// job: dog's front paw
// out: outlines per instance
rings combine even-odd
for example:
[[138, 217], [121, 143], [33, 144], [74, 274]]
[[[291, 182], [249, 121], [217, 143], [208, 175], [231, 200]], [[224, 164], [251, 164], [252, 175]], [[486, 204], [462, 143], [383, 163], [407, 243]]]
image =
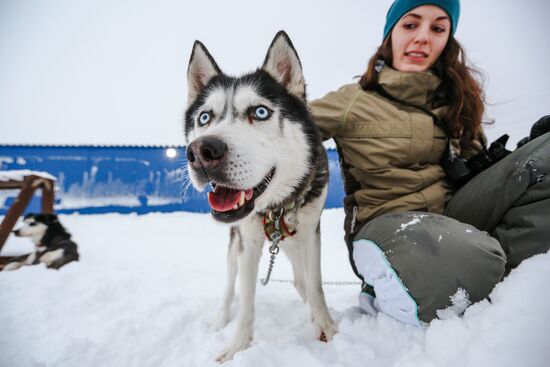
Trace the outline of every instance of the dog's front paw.
[[323, 325], [317, 324], [317, 322], [315, 326], [316, 328], [316, 335], [318, 335], [318, 339], [323, 342], [327, 342], [332, 340], [334, 336], [338, 331], [336, 326], [331, 320]]
[[245, 338], [238, 338], [217, 357], [216, 360], [217, 362], [222, 363], [232, 360], [235, 354], [248, 348], [252, 339], [250, 336]]

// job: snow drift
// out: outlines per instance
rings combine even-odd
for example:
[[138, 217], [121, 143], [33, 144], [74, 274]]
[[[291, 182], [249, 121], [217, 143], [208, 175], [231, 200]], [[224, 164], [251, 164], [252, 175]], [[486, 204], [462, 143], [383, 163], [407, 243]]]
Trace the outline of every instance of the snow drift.
[[[49, 270], [42, 266], [26, 267], [18, 271], [0, 273], [0, 366], [24, 366], [216, 366], [214, 359], [232, 335], [235, 321], [219, 332], [210, 327], [221, 301], [225, 272], [227, 228], [213, 222], [207, 214], [173, 213], [140, 216], [111, 214], [93, 216], [77, 215], [61, 216], [61, 220], [73, 234], [73, 238], [80, 245], [81, 260], [58, 271]], [[443, 320], [436, 320], [424, 327], [406, 326], [382, 314], [374, 317], [360, 313], [357, 305], [358, 285], [324, 285], [331, 314], [339, 326], [339, 332], [331, 343], [323, 343], [316, 340], [307, 309], [290, 283], [275, 281], [257, 291], [255, 336], [251, 348], [237, 355], [227, 366], [446, 366], [548, 366], [550, 362], [550, 328], [548, 280], [550, 276], [550, 252], [527, 260], [492, 290], [490, 301], [483, 301], [470, 306], [461, 318], [448, 309]], [[355, 281], [349, 266], [341, 226], [344, 214], [341, 209], [325, 211], [322, 218], [322, 262], [324, 281]], [[273, 279], [291, 280], [291, 267], [283, 255], [276, 260]], [[10, 238], [2, 255], [31, 250], [31, 244], [24, 239]], [[260, 265], [260, 277], [265, 275], [268, 258], [265, 254]], [[238, 298], [233, 307], [236, 314]]]

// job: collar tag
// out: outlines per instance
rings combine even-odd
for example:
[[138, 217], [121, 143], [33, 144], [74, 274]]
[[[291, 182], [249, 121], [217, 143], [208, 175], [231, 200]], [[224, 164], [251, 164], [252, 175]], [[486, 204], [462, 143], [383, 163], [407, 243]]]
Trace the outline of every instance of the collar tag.
[[296, 229], [289, 229], [284, 217], [285, 217], [285, 209], [280, 209], [277, 211], [271, 211], [267, 212], [264, 216], [263, 221], [264, 232], [267, 238], [275, 245], [276, 245], [281, 241], [296, 234]]

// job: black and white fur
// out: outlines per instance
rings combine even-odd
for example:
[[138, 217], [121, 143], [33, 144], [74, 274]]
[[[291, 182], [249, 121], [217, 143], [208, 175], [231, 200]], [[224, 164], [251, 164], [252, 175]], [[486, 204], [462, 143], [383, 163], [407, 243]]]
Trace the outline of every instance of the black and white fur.
[[224, 298], [217, 322], [218, 327], [224, 327], [229, 321], [231, 304], [234, 297], [236, 275], [240, 275], [240, 307], [235, 336], [217, 360], [223, 362], [232, 358], [234, 354], [247, 348], [253, 338], [254, 304], [259, 262], [265, 238], [262, 222], [264, 213], [296, 204], [295, 209], [285, 215], [286, 221], [295, 224], [297, 234], [280, 242], [280, 246], [292, 263], [294, 274], [294, 285], [303, 300], [309, 303], [317, 336], [330, 341], [337, 331], [329, 313], [322, 288], [320, 261], [320, 217], [327, 194], [328, 172], [326, 153], [322, 145], [320, 135], [311, 118], [307, 108], [305, 87], [300, 60], [288, 36], [282, 31], [277, 34], [269, 48], [263, 66], [255, 71], [240, 77], [232, 77], [224, 74], [201, 42], [195, 41], [188, 69], [188, 108], [186, 112], [184, 132], [187, 144], [188, 169], [191, 181], [197, 189], [202, 190], [209, 184], [216, 190], [233, 195], [241, 190], [240, 199], [231, 210], [216, 210], [211, 203], [213, 219], [231, 224], [228, 257], [228, 276]]
[[35, 265], [43, 262], [48, 268], [58, 269], [70, 262], [79, 260], [79, 256], [76, 243], [71, 240], [71, 236], [61, 224], [57, 216], [53, 214], [31, 214], [26, 215], [22, 224], [18, 229], [12, 232], [19, 237], [29, 237], [35, 244], [36, 250], [28, 255], [17, 257], [3, 268], [3, 271], [15, 270], [25, 265]]

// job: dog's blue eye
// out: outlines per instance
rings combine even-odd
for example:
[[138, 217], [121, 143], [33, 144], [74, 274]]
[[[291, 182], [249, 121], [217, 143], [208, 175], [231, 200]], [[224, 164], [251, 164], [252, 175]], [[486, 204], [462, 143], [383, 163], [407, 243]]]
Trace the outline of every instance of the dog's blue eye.
[[258, 120], [266, 120], [271, 117], [272, 111], [268, 108], [264, 106], [256, 106], [254, 110], [254, 118]]
[[209, 123], [211, 119], [211, 113], [209, 112], [202, 112], [199, 116], [199, 125], [202, 126], [203, 126]]

